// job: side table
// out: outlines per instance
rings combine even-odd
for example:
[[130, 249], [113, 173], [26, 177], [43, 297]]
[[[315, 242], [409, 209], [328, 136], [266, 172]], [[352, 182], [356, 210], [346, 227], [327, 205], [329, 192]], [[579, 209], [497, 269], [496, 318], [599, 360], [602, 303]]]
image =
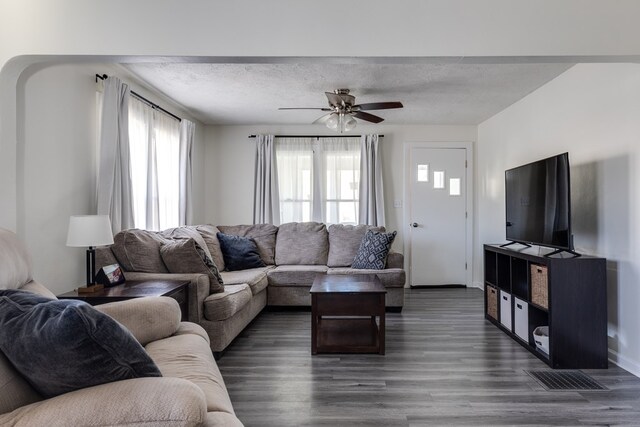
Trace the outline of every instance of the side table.
[[188, 321], [188, 293], [189, 291], [188, 286], [190, 282], [187, 280], [143, 280], [139, 281], [131, 280], [123, 284], [107, 288], [94, 293], [79, 293], [75, 290], [57, 296], [58, 299], [73, 299], [85, 301], [91, 305], [96, 305], [144, 297], [153, 297], [164, 296], [173, 298], [179, 303], [182, 314], [182, 321]]

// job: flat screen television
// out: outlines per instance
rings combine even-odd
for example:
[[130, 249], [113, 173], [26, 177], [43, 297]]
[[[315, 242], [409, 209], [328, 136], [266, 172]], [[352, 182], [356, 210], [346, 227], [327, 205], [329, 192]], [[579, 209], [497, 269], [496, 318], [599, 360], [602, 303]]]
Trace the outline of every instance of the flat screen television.
[[568, 153], [564, 153], [505, 171], [506, 223], [506, 237], [509, 241], [527, 244], [533, 244], [571, 251], [573, 250], [571, 227], [570, 184], [569, 160]]

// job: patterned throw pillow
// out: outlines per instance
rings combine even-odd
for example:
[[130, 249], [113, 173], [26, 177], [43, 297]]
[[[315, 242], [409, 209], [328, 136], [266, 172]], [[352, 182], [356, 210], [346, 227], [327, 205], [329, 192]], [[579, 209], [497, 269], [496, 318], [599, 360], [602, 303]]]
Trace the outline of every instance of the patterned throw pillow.
[[355, 269], [368, 269], [381, 270], [385, 268], [388, 254], [397, 233], [396, 231], [389, 233], [368, 230], [363, 239], [358, 250], [351, 267]]

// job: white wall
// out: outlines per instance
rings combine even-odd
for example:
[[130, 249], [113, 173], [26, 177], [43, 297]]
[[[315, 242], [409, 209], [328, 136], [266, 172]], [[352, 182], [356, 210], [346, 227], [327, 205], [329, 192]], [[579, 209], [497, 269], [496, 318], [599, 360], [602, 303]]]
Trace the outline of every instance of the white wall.
[[[66, 235], [70, 215], [95, 213], [96, 161], [96, 85], [93, 75], [105, 73], [118, 75], [118, 68], [103, 64], [87, 65], [68, 64], [42, 67], [32, 67], [23, 74], [18, 84], [18, 136], [21, 141], [17, 155], [18, 231], [32, 254], [34, 277], [56, 293], [61, 293], [83, 284], [85, 279], [84, 248], [66, 248]], [[195, 219], [199, 222], [204, 218], [203, 193], [204, 149], [203, 126], [197, 122], [196, 132], [194, 173]], [[135, 90], [158, 101], [159, 96], [155, 96], [139, 85], [133, 84]]]
[[[208, 126], [206, 136], [206, 219], [213, 224], [235, 224], [252, 222], [255, 145], [248, 135], [260, 133], [268, 133], [282, 135], [334, 134], [328, 133], [326, 128], [318, 125], [292, 126], [276, 126], [257, 125], [253, 126]], [[386, 229], [399, 231], [393, 246], [395, 251], [403, 252], [403, 233], [406, 228], [403, 223], [403, 209], [393, 207], [394, 200], [403, 201], [403, 147], [405, 142], [474, 142], [476, 138], [476, 126], [424, 126], [413, 125], [401, 126], [380, 124], [375, 126], [359, 125], [354, 134], [377, 133], [386, 135], [381, 139], [383, 159], [383, 175], [385, 195]]]
[[608, 305], [610, 358], [623, 367], [640, 376], [640, 309], [640, 276], [640, 64], [579, 64], [515, 104], [480, 125], [478, 129], [477, 176], [476, 247], [474, 265], [474, 282], [482, 283], [482, 243], [505, 242], [504, 220], [504, 170], [519, 165], [568, 150], [571, 164], [573, 225], [576, 249], [580, 252], [606, 257], [608, 261]]

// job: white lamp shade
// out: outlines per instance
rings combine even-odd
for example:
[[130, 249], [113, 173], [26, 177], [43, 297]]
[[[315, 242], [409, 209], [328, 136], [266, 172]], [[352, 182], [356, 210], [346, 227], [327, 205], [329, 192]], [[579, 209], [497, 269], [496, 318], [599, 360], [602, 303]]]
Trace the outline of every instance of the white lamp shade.
[[107, 215], [78, 215], [70, 217], [67, 241], [67, 246], [74, 247], [92, 247], [109, 245], [114, 243], [110, 220]]

